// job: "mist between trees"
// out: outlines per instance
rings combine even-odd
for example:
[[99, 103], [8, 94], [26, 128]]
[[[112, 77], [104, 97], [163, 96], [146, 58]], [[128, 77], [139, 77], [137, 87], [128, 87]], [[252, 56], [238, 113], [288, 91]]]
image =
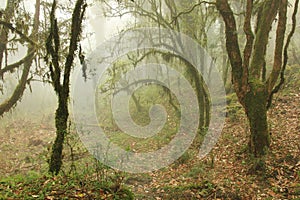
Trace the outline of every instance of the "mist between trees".
[[[28, 1], [8, 1], [1, 11], [1, 44], [0, 48], [1, 62], [0, 74], [1, 78], [0, 87], [2, 93], [0, 114], [12, 118], [16, 112], [19, 118], [26, 117], [42, 118], [46, 115], [56, 115], [56, 123], [57, 135], [62, 137], [59, 143], [63, 143], [69, 117], [68, 103], [73, 100], [70, 97], [71, 78], [74, 68], [82, 68], [84, 76], [90, 76], [84, 67], [85, 58], [112, 30], [116, 29], [114, 22], [122, 23], [120, 34], [137, 27], [159, 27], [181, 32], [192, 38], [207, 51], [221, 73], [227, 94], [232, 94], [236, 93], [238, 100], [244, 109], [249, 121], [251, 134], [249, 140], [250, 150], [255, 157], [262, 158], [268, 151], [270, 140], [269, 127], [267, 121], [267, 112], [272, 103], [272, 97], [281, 88], [284, 78], [285, 68], [299, 63], [298, 49], [299, 37], [299, 24], [296, 20], [299, 15], [296, 11], [298, 1], [277, 0], [254, 1], [233, 1], [229, 4], [227, 0], [207, 1], [172, 1], [168, 0], [150, 1], [94, 1], [86, 2], [81, 0], [71, 3], [56, 1], [44, 1], [36, 0], [34, 8]], [[101, 88], [103, 93], [110, 93], [123, 72], [127, 70], [129, 65], [133, 68], [148, 56], [149, 60], [162, 60], [168, 63], [180, 63], [179, 67], [181, 71], [193, 86], [196, 92], [200, 109], [200, 120], [199, 130], [207, 128], [210, 121], [210, 102], [206, 87], [202, 77], [195, 72], [195, 68], [184, 60], [169, 53], [157, 52], [137, 52], [137, 55], [131, 55], [115, 64], [110, 71], [106, 72], [108, 78]], [[51, 173], [59, 173], [60, 166], [52, 166]], [[103, 14], [107, 18], [99, 20], [99, 13]], [[61, 160], [61, 152], [53, 160]], [[138, 98], [133, 97], [138, 108]], [[98, 3], [92, 8], [87, 4]], [[110, 20], [105, 27], [104, 20]], [[172, 95], [168, 94], [171, 105]], [[63, 144], [59, 144], [59, 152]], [[53, 154], [56, 152], [54, 143]], [[58, 106], [57, 112], [53, 111]]]

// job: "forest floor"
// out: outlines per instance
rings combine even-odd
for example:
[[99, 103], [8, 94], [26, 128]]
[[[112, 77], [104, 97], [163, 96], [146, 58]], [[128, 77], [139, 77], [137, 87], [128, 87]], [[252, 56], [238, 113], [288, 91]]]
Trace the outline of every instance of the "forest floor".
[[[217, 144], [208, 156], [201, 160], [196, 157], [196, 148], [190, 150], [171, 166], [151, 173], [139, 174], [128, 174], [120, 173], [112, 182], [119, 181], [122, 187], [128, 188], [134, 193], [135, 199], [153, 199], [157, 200], [172, 199], [300, 199], [300, 87], [296, 86], [285, 90], [275, 96], [273, 106], [269, 112], [269, 122], [272, 136], [270, 151], [266, 158], [266, 162], [260, 171], [254, 171], [253, 166], [259, 162], [248, 153], [247, 146], [249, 135], [249, 128], [242, 110], [236, 102], [228, 106], [229, 117], [227, 117], [223, 132]], [[89, 193], [98, 193], [97, 198], [107, 199], [124, 199], [119, 195], [111, 196], [108, 191], [112, 192], [120, 191], [120, 188], [104, 191], [97, 186], [91, 184], [91, 188], [84, 184], [84, 180], [89, 183], [87, 176], [77, 177], [78, 181], [73, 181], [71, 185], [70, 180], [48, 177], [47, 175], [37, 176], [39, 180], [34, 182], [31, 180], [26, 182], [26, 178], [35, 177], [34, 172], [46, 174], [47, 162], [50, 147], [55, 135], [53, 123], [38, 123], [25, 120], [14, 120], [1, 124], [0, 135], [0, 199], [17, 199], [21, 193], [28, 193], [27, 198], [38, 199], [59, 199], [63, 197], [67, 199], [92, 199], [96, 197]], [[78, 160], [90, 157], [86, 152], [76, 156]], [[83, 161], [84, 169], [88, 171], [87, 161]], [[16, 174], [26, 174], [18, 180]], [[39, 191], [44, 187], [49, 187], [43, 192]], [[107, 173], [109, 169], [101, 168]], [[104, 173], [91, 173], [91, 176], [98, 174]], [[35, 191], [31, 187], [39, 187]], [[110, 188], [117, 187], [112, 184]]]
[[133, 188], [139, 199], [300, 199], [300, 86], [282, 94], [277, 95], [274, 99], [274, 105], [269, 112], [269, 122], [271, 126], [271, 135], [272, 139], [270, 152], [266, 158], [266, 164], [260, 172], [254, 172], [252, 167], [257, 161], [249, 155], [247, 148], [247, 144], [249, 136], [249, 128], [246, 121], [244, 113], [240, 110], [230, 115], [226, 122], [222, 135], [217, 144], [209, 155], [204, 160], [200, 160], [193, 158], [188, 158], [182, 163], [176, 163], [172, 165], [167, 169], [158, 171], [150, 174], [146, 180], [138, 176]]

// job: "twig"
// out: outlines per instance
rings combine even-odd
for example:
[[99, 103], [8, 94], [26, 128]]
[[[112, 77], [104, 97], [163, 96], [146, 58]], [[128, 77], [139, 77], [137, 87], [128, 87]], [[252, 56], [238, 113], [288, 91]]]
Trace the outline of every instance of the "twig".
[[17, 33], [18, 34], [26, 41], [35, 46], [38, 46], [38, 44], [32, 40], [27, 36], [13, 26], [13, 24], [0, 20], [0, 25], [2, 25], [8, 28], [12, 31]]
[[174, 17], [173, 18], [171, 22], [169, 23], [171, 24], [173, 23], [182, 15], [191, 13], [193, 10], [199, 6], [204, 3], [212, 5], [214, 5], [217, 3], [205, 1], [199, 1], [198, 3], [193, 5], [192, 7], [185, 11], [179, 13]]

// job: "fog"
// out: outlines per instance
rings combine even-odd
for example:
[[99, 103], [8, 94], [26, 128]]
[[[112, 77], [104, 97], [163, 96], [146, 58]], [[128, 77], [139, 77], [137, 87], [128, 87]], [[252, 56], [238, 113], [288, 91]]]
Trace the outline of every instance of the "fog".
[[[17, 106], [7, 113], [5, 113], [1, 120], [3, 122], [22, 119], [31, 119], [38, 122], [49, 119], [54, 126], [54, 115], [57, 105], [57, 99], [53, 87], [48, 83], [43, 83], [39, 81], [31, 81], [30, 86], [27, 86], [21, 101], [18, 102]], [[94, 4], [87, 8], [87, 17], [84, 23], [83, 37], [85, 38], [82, 43], [83, 49], [87, 57], [88, 57], [91, 52], [106, 39], [117, 33], [123, 25], [122, 20], [118, 19], [107, 19], [103, 17], [103, 15], [100, 5]], [[0, 95], [0, 102], [2, 102], [10, 96], [17, 83], [17, 81], [21, 73], [15, 73], [13, 74], [5, 75], [3, 87], [4, 87], [4, 93]], [[19, 50], [14, 54], [9, 56], [9, 63], [13, 63], [17, 61], [25, 55], [27, 50], [25, 47], [19, 46]], [[0, 8], [5, 8], [6, 4], [6, 0], [0, 0]], [[75, 68], [81, 68], [78, 60], [75, 60]], [[28, 10], [33, 8], [32, 5], [28, 6]], [[0, 80], [0, 86], [3, 84]]]
[[[31, 82], [31, 89], [27, 87], [21, 100], [13, 110], [3, 116], [1, 120], [5, 121], [15, 119], [31, 118], [35, 120], [43, 120], [48, 117], [53, 119], [57, 103], [57, 98], [54, 92], [53, 87], [49, 84], [38, 82]], [[103, 14], [101, 10], [101, 6], [97, 4], [88, 7], [87, 12], [87, 17], [84, 23], [85, 29], [83, 33], [84, 38], [83, 45], [83, 49], [88, 57], [91, 52], [104, 41], [120, 31], [130, 19], [129, 17], [108, 19], [103, 17]], [[18, 74], [14, 74], [9, 77], [5, 77], [5, 86], [6, 92], [2, 95], [0, 93], [0, 101], [3, 102], [11, 93], [17, 83]], [[20, 51], [10, 57], [11, 62], [16, 61], [24, 56], [26, 52], [26, 48], [22, 47], [19, 47]], [[299, 43], [299, 32], [296, 32], [293, 41], [294, 45]], [[0, 0], [0, 8], [5, 8], [6, 0]], [[269, 49], [274, 49], [274, 41], [269, 44]], [[76, 59], [75, 68], [79, 69], [81, 67]], [[275, 37], [274, 29], [270, 37]], [[271, 54], [274, 51], [269, 51], [270, 55], [269, 59], [272, 59]], [[32, 9], [32, 3], [27, 9]], [[292, 16], [290, 12], [288, 16]], [[289, 25], [291, 22], [289, 17], [289, 19]], [[1, 87], [1, 80], [0, 85]]]

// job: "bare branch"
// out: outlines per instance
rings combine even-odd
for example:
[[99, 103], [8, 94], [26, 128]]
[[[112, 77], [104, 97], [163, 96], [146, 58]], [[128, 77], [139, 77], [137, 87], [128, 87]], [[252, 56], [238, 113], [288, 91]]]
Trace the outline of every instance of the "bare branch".
[[182, 15], [188, 14], [194, 11], [194, 9], [195, 9], [199, 6], [205, 3], [206, 4], [216, 5], [217, 4], [213, 2], [203, 1], [199, 1], [198, 3], [193, 5], [192, 7], [185, 11], [179, 13], [175, 16], [173, 18], [171, 22], [169, 23], [171, 24], [175, 22], [175, 20], [176, 22], [178, 18]]
[[16, 33], [22, 37], [25, 41], [35, 46], [38, 46], [38, 44], [27, 36], [20, 31], [16, 29], [13, 25], [13, 24], [0, 20], [0, 25], [2, 25], [6, 27], [11, 30], [11, 31]]
[[5, 73], [9, 71], [13, 71], [14, 69], [18, 68], [23, 64], [34, 57], [35, 51], [34, 49], [33, 51], [32, 51], [25, 56], [24, 58], [17, 62], [6, 66], [5, 68], [1, 69], [0, 70], [0, 77], [2, 77]]

